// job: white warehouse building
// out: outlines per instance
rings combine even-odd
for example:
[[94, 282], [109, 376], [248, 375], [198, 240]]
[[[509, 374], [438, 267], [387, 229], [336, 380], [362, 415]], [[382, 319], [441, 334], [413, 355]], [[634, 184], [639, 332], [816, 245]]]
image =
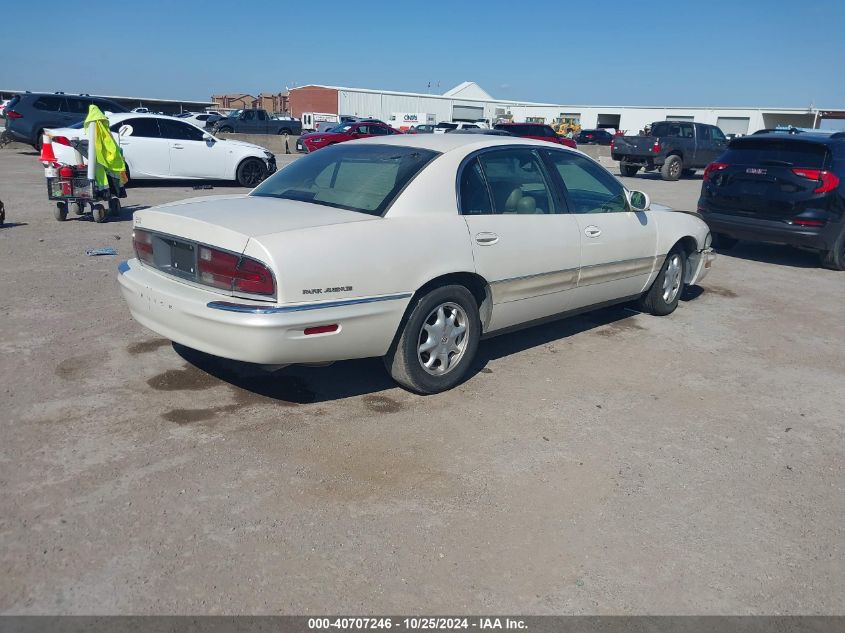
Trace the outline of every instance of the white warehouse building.
[[309, 85], [291, 89], [289, 95], [291, 112], [296, 117], [307, 111], [373, 117], [388, 121], [397, 113], [431, 113], [437, 121], [511, 120], [515, 122], [532, 122], [551, 123], [566, 119], [579, 123], [584, 129], [601, 128], [622, 129], [633, 135], [652, 122], [662, 120], [684, 120], [718, 125], [725, 133], [748, 134], [760, 129], [789, 125], [808, 128], [818, 127], [825, 112], [816, 108], [769, 108], [690, 106], [595, 106], [541, 103], [495, 99], [474, 82], [464, 82], [441, 95], [333, 86]]

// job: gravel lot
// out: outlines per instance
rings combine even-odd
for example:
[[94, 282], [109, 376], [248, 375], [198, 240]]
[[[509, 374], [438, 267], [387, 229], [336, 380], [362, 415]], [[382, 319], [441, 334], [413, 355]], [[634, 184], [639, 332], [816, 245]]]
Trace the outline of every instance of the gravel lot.
[[[659, 319], [620, 307], [484, 341], [475, 373], [463, 386], [445, 394], [419, 398], [393, 386], [378, 360], [349, 361], [323, 369], [291, 367], [269, 376], [176, 347], [132, 321], [117, 290], [116, 263], [131, 256], [131, 211], [175, 199], [240, 190], [218, 182], [209, 192], [173, 183], [132, 188], [121, 222], [54, 221], [36, 154], [19, 146], [0, 151], [0, 194], [9, 224], [0, 230], [0, 395], [0, 614], [187, 613], [572, 613], [845, 614], [845, 454], [842, 344], [845, 274], [816, 268], [816, 256], [782, 247], [747, 244], [720, 256], [702, 288], [693, 288], [674, 316]], [[660, 202], [694, 210], [701, 177], [670, 184], [648, 176], [625, 180]], [[120, 257], [86, 257], [86, 247], [115, 246]]]

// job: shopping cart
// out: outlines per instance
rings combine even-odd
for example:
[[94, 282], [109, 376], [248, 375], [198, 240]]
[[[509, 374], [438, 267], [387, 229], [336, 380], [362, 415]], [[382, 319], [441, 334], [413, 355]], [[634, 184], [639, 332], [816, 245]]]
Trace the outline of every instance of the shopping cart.
[[85, 213], [86, 206], [89, 207], [93, 220], [98, 223], [105, 222], [109, 215], [119, 215], [121, 206], [119, 197], [125, 196], [120, 182], [109, 175], [109, 186], [104, 188], [98, 187], [93, 180], [88, 179], [88, 170], [86, 166], [75, 166], [64, 165], [45, 168], [47, 184], [48, 198], [56, 202], [54, 213], [56, 220], [63, 221], [67, 219], [69, 208], [72, 203], [77, 216]]

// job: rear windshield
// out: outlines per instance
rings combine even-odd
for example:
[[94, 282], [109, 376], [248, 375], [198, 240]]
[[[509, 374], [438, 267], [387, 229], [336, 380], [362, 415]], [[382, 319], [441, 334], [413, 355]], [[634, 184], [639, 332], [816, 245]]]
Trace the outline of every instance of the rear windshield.
[[542, 125], [515, 125], [502, 128], [516, 135], [521, 136], [557, 137], [556, 133], [550, 127]]
[[342, 144], [322, 149], [297, 160], [278, 172], [256, 188], [251, 195], [309, 202], [374, 215], [382, 215], [406, 184], [410, 181], [439, 153], [417, 148], [367, 144], [354, 145]]
[[828, 148], [821, 144], [803, 141], [782, 139], [764, 139], [743, 138], [733, 140], [726, 151], [719, 160], [726, 163], [753, 165], [782, 165], [788, 167], [799, 167], [820, 169], [825, 167], [828, 154]]

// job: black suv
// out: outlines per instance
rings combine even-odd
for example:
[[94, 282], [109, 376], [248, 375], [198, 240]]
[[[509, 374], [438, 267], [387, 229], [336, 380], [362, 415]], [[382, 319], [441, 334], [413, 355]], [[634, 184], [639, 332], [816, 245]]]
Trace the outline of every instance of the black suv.
[[845, 271], [845, 132], [832, 133], [764, 130], [753, 135], [734, 139], [719, 157], [705, 169], [698, 210], [711, 229], [716, 248], [730, 249], [739, 240], [778, 243], [809, 248], [820, 252], [823, 266]]
[[579, 145], [591, 144], [602, 145], [610, 145], [614, 139], [614, 135], [603, 129], [587, 129], [582, 131], [577, 135], [576, 140]]
[[104, 112], [129, 112], [126, 108], [102, 97], [93, 97], [87, 94], [75, 95], [60, 93], [34, 93], [26, 92], [14, 96], [6, 108], [6, 127], [13, 140], [32, 145], [36, 150], [40, 150], [43, 130], [53, 128], [67, 127], [84, 120], [92, 103], [96, 105]]

